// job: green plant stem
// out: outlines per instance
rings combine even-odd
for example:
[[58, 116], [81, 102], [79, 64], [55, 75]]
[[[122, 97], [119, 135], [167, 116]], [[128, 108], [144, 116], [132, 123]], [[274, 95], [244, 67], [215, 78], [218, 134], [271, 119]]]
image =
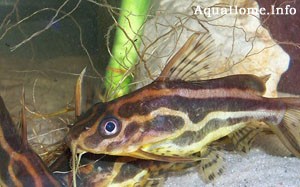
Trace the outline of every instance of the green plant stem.
[[[110, 60], [106, 70], [106, 82], [105, 86], [109, 93], [117, 90], [117, 94], [114, 94], [113, 98], [119, 97], [126, 94], [130, 91], [129, 85], [132, 81], [132, 76], [123, 77], [126, 76], [126, 72], [135, 65], [137, 60], [138, 56], [136, 49], [139, 49], [141, 42], [137, 36], [142, 34], [143, 30], [143, 25], [146, 19], [150, 3], [150, 0], [123, 0], [121, 6], [121, 11], [120, 16], [118, 20], [118, 25], [112, 50], [112, 54], [113, 56]], [[136, 50], [134, 47], [135, 44]], [[125, 35], [124, 30], [126, 33]]]

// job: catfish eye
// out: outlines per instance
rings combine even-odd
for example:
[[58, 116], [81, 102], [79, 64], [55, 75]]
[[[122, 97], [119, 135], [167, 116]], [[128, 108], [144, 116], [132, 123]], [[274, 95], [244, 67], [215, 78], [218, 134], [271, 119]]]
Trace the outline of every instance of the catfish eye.
[[117, 121], [117, 119], [113, 117], [108, 117], [110, 118], [106, 118], [101, 121], [99, 127], [100, 134], [104, 136], [113, 136], [118, 134], [116, 133], [119, 133], [121, 129], [121, 125], [119, 121], [118, 119]]

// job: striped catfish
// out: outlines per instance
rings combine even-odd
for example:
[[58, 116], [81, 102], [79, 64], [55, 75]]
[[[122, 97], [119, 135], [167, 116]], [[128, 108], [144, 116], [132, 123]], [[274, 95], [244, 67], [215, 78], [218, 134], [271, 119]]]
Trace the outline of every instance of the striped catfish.
[[24, 108], [23, 106], [22, 119], [22, 137], [17, 130], [4, 104], [2, 97], [0, 97], [0, 158], [1, 162], [0, 169], [0, 186], [3, 187], [21, 186], [28, 187], [26, 186], [46, 187], [57, 187], [61, 186], [61, 185], [55, 176], [54, 177], [40, 158], [30, 147], [27, 140], [27, 136], [25, 119], [24, 114]]
[[[76, 123], [71, 127], [65, 139], [73, 152], [80, 153], [90, 152], [96, 154], [104, 154], [135, 157], [145, 159], [178, 162], [195, 161], [201, 159], [207, 160], [206, 155], [212, 154], [212, 146], [215, 141], [233, 134], [246, 134], [238, 132], [250, 128], [252, 124], [262, 124], [272, 130], [295, 156], [300, 157], [300, 98], [266, 98], [262, 96], [265, 90], [266, 77], [259, 77], [252, 75], [234, 75], [221, 78], [206, 80], [197, 80], [198, 72], [209, 67], [214, 55], [211, 37], [207, 34], [193, 34], [182, 47], [169, 61], [158, 78], [154, 82], [127, 95], [108, 102], [98, 103], [91, 107], [87, 112], [80, 116]], [[215, 162], [206, 161], [211, 165]]]
[[[0, 186], [3, 187], [21, 186], [26, 187], [53, 187], [72, 186], [72, 171], [68, 171], [70, 154], [64, 152], [58, 160], [49, 168], [45, 165], [38, 155], [30, 148], [27, 139], [26, 125], [24, 111], [24, 107], [22, 113], [22, 128], [21, 137], [14, 124], [0, 96], [0, 158], [1, 162], [0, 169]], [[161, 186], [167, 177], [168, 172], [172, 172], [184, 170], [198, 165], [187, 163], [180, 163], [176, 164], [157, 161], [152, 161], [126, 157], [119, 157], [96, 155], [85, 155], [82, 160], [81, 166], [78, 171], [77, 176], [77, 186], [124, 186], [128, 187], [139, 186]], [[63, 172], [65, 167], [68, 172]]]
[[[145, 160], [129, 157], [120, 157], [116, 156], [87, 154], [82, 157], [80, 165], [81, 165], [76, 175], [76, 186], [86, 186], [91, 187], [95, 186], [126, 187], [147, 186], [151, 187], [158, 186], [162, 186], [170, 173], [174, 174], [184, 172], [188, 169], [197, 167], [200, 163], [200, 161], [196, 163], [174, 163], [149, 160]], [[60, 157], [54, 165], [56, 165], [54, 173], [64, 186], [71, 186], [73, 182], [72, 179], [72, 172], [69, 164], [70, 162], [70, 154], [64, 154], [65, 157]]]

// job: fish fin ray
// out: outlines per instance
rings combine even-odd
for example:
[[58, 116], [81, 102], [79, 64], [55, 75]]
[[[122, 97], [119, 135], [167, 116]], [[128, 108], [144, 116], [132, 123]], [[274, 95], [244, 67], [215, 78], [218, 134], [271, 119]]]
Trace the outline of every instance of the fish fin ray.
[[[265, 131], [265, 129], [260, 127], [258, 124], [254, 124], [254, 122], [251, 122], [247, 123], [246, 127], [234, 132], [227, 136], [231, 139], [231, 140], [234, 146], [235, 150], [246, 153], [249, 152], [253, 142], [257, 136], [259, 134]], [[262, 125], [264, 124], [259, 123]]]
[[[189, 37], [189, 38], [185, 43], [179, 50], [169, 61], [161, 73], [157, 80], [163, 81], [172, 80], [186, 80], [184, 81], [193, 80], [198, 80], [202, 76], [204, 76], [204, 72], [209, 75], [214, 69], [212, 66], [216, 60], [216, 53], [214, 45], [214, 41], [211, 36], [207, 33], [203, 34], [195, 33]], [[203, 73], [203, 75], [198, 74]]]
[[201, 157], [203, 157], [203, 160], [201, 160], [199, 165], [197, 167], [198, 173], [200, 177], [204, 182], [208, 183], [214, 181], [215, 178], [223, 174], [225, 168], [224, 164], [224, 160], [223, 153], [220, 151], [215, 147], [212, 147], [210, 146], [201, 151]]

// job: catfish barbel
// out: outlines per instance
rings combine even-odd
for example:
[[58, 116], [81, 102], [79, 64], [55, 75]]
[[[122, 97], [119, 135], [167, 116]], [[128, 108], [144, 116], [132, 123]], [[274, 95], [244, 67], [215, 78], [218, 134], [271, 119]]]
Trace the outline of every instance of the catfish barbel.
[[263, 123], [275, 133], [283, 143], [295, 156], [300, 157], [300, 98], [266, 98], [262, 96], [265, 90], [265, 78], [258, 77], [253, 75], [234, 75], [221, 78], [206, 80], [197, 80], [197, 72], [209, 66], [209, 61], [213, 53], [210, 36], [206, 34], [193, 34], [176, 54], [169, 61], [158, 78], [152, 83], [129, 94], [108, 102], [95, 104], [85, 114], [81, 115], [77, 122], [70, 128], [66, 140], [72, 150], [78, 153], [90, 152], [96, 154], [104, 154], [135, 157], [145, 159], [180, 162], [199, 160], [195, 153], [202, 153], [200, 159], [211, 152], [210, 145], [217, 140], [249, 127], [249, 125]]

